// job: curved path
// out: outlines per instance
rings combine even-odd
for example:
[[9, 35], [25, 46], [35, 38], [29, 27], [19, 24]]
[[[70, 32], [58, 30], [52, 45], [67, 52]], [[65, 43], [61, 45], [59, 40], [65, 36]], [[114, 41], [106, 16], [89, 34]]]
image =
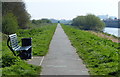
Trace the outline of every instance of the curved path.
[[65, 33], [64, 32], [60, 24], [58, 24], [54, 35], [50, 45], [48, 54], [47, 54], [43, 60], [43, 62], [41, 64], [43, 68], [41, 74], [42, 75], [89, 75], [88, 72], [88, 70], [82, 62], [82, 61], [78, 56], [76, 53], [75, 49], [74, 49]]

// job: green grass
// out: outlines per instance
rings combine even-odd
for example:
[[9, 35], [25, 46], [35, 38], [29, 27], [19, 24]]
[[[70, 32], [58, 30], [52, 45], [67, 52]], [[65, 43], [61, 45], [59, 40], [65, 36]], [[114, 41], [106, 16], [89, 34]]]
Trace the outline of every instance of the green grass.
[[[2, 68], [1, 67], [0, 70], [2, 69], [2, 72], [3, 77], [7, 77], [12, 75], [16, 76], [20, 75], [24, 75], [24, 76], [27, 75], [38, 75], [38, 71], [40, 74], [41, 68], [41, 66], [37, 66], [28, 64], [24, 61], [22, 60], [18, 57], [13, 55], [13, 54], [8, 48], [6, 45], [6, 40], [3, 40], [2, 43], [2, 52], [0, 50], [0, 53], [2, 53]], [[23, 77], [21, 76], [19, 76], [21, 77]]]
[[84, 62], [85, 65], [86, 63], [86, 67], [91, 71], [89, 71], [91, 75], [105, 75], [114, 76], [118, 77], [120, 74], [119, 75], [120, 69], [118, 71], [118, 65], [120, 62], [118, 59], [118, 55], [120, 54], [120, 48], [118, 44], [119, 43], [115, 43], [110, 40], [109, 40], [102, 38], [99, 37], [95, 35], [88, 32], [83, 31], [78, 29], [72, 28], [74, 27], [62, 25], [63, 28], [66, 33], [71, 41], [72, 45], [75, 47], [78, 54], [80, 58], [82, 58]]
[[[11, 76], [12, 75], [16, 76], [16, 75], [20, 77], [27, 77], [25, 76], [31, 77], [39, 75], [41, 71], [41, 66], [37, 66], [29, 64], [28, 64], [24, 61], [22, 60], [18, 57], [13, 55], [13, 54], [7, 46], [6, 41], [7, 43], [7, 35], [3, 34], [2, 48], [2, 52], [1, 50], [0, 53], [2, 53], [2, 67], [1, 69], [0, 67], [0, 72], [2, 68], [2, 72], [3, 77]], [[58, 24], [49, 24], [51, 25], [43, 26], [39, 27], [26, 30], [18, 30], [17, 35], [18, 35], [18, 39], [20, 42], [21, 45], [21, 39], [23, 38], [27, 38], [32, 37], [32, 49], [33, 55], [38, 56], [43, 56], [47, 54], [49, 46], [51, 40], [57, 25]]]
[[30, 30], [19, 30], [17, 34], [19, 38], [19, 39], [24, 38], [32, 37], [32, 41], [33, 55], [38, 56], [43, 56], [47, 54], [49, 46], [51, 40], [57, 25], [58, 24], [53, 24], [51, 25], [43, 26], [39, 28], [35, 28]]
[[23, 77], [30, 76], [28, 77], [33, 77], [34, 74], [34, 77], [38, 77], [36, 76], [39, 75], [41, 70], [41, 68], [42, 67], [28, 64], [27, 63], [23, 61], [19, 61], [18, 63], [17, 61], [15, 65], [11, 65], [10, 67], [6, 67], [2, 69], [3, 72], [2, 73], [3, 77], [12, 76], [12, 75], [17, 76], [18, 76], [18, 75], [22, 77], [23, 75]]

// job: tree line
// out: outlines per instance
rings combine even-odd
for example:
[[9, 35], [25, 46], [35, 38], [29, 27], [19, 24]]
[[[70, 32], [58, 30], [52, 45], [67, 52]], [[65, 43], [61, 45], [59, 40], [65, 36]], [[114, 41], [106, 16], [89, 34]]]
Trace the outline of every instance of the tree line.
[[34, 19], [31, 21], [32, 23], [37, 25], [43, 23], [53, 23], [48, 19], [44, 19], [46, 18], [37, 20]]
[[105, 27], [105, 23], [101, 20], [99, 20], [101, 19], [96, 16], [92, 14], [89, 14], [85, 16], [78, 16], [72, 20], [72, 25], [75, 26], [76, 26], [81, 29], [86, 30], [90, 30], [99, 31], [103, 31], [104, 27]]

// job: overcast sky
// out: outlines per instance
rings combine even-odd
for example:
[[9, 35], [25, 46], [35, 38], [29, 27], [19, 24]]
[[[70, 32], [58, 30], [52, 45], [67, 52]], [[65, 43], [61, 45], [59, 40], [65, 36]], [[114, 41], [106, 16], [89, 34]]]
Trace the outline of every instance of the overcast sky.
[[106, 15], [108, 14], [110, 16], [114, 16], [118, 17], [118, 1], [120, 0], [23, 0], [26, 4], [26, 8], [30, 14], [31, 15], [31, 19], [36, 19], [47, 18], [51, 19], [49, 18], [60, 19], [72, 19], [76, 17], [77, 16], [81, 15], [85, 15], [89, 13], [97, 15]]

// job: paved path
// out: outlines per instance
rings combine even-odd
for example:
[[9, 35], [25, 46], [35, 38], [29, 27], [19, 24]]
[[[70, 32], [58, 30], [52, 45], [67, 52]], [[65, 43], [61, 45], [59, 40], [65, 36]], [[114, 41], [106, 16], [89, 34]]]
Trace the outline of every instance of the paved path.
[[60, 24], [59, 23], [57, 27], [54, 35], [50, 45], [49, 52], [45, 57], [42, 63], [42, 67], [43, 67], [41, 75], [89, 75], [88, 72], [88, 70], [82, 62], [82, 61], [78, 56], [76, 53], [75, 49], [72, 47], [70, 42], [68, 38], [64, 32]]

